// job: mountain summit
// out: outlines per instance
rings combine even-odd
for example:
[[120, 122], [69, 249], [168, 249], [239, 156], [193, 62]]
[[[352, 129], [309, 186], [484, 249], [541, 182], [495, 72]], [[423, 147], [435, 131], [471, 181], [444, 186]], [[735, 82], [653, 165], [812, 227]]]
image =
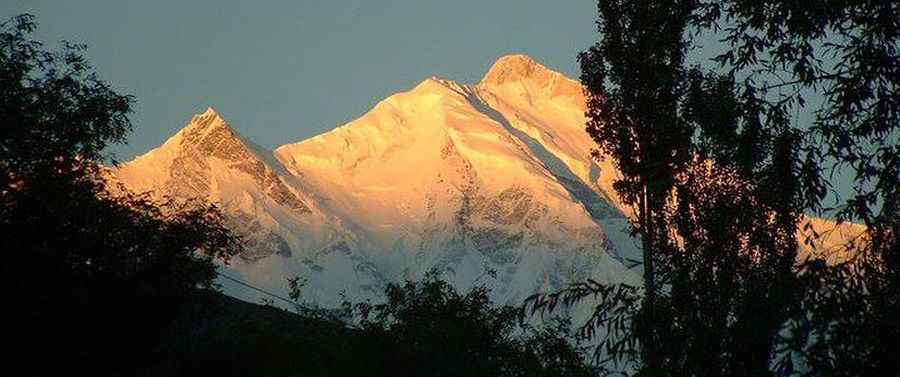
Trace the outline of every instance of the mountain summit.
[[190, 133], [194, 132], [204, 134], [212, 130], [219, 128], [230, 128], [225, 120], [211, 107], [207, 107], [207, 109], [202, 113], [194, 115], [187, 125], [183, 128], [181, 133]]
[[499, 58], [492, 66], [485, 75], [481, 81], [482, 84], [501, 84], [511, 81], [517, 81], [535, 76], [548, 76], [554, 73], [546, 67], [539, 63], [529, 56], [521, 54], [513, 54]]
[[[559, 289], [569, 283], [590, 278], [607, 282], [638, 281], [638, 274], [630, 269], [637, 251], [626, 230], [626, 217], [611, 195], [615, 169], [590, 158], [591, 141], [584, 131], [584, 105], [580, 84], [522, 54], [501, 57], [478, 84], [471, 85], [429, 77], [409, 91], [388, 96], [360, 118], [325, 133], [268, 151], [239, 136], [212, 108], [192, 118], [188, 125], [158, 148], [120, 167], [118, 176], [129, 188], [184, 198], [197, 198], [221, 205], [236, 230], [254, 242], [243, 257], [226, 268], [260, 287], [284, 293], [285, 277], [302, 276], [306, 300], [325, 306], [339, 305], [341, 291], [353, 299], [377, 298], [385, 284], [407, 278], [416, 279], [432, 269], [462, 290], [481, 283], [490, 287], [496, 301], [516, 303], [536, 291]], [[226, 285], [227, 292], [252, 300], [255, 293]]]

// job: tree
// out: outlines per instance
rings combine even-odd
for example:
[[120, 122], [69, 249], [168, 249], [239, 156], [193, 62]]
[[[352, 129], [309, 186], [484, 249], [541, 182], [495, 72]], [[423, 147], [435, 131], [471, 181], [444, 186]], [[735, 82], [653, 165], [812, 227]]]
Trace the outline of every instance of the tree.
[[624, 203], [635, 206], [634, 233], [642, 238], [644, 255], [644, 289], [588, 283], [546, 296], [534, 296], [529, 302], [533, 311], [551, 310], [557, 303], [570, 304], [592, 296], [601, 299], [593, 316], [580, 333], [592, 335], [591, 327], [605, 327], [604, 338], [596, 354], [601, 360], [626, 361], [641, 375], [768, 375], [778, 337], [786, 320], [795, 312], [800, 289], [795, 262], [798, 246], [795, 235], [804, 204], [804, 182], [797, 176], [804, 166], [796, 153], [801, 139], [784, 112], [761, 105], [755, 98], [755, 87], [738, 83], [732, 74], [709, 72], [683, 64], [700, 4], [695, 1], [633, 1], [600, 0], [600, 42], [579, 56], [588, 104], [586, 130], [599, 145], [595, 157], [612, 159], [623, 174], [614, 187]]
[[601, 17], [597, 24], [604, 33], [601, 41], [578, 57], [583, 67], [582, 81], [586, 88], [588, 108], [587, 130], [599, 147], [594, 157], [610, 155], [623, 177], [613, 184], [622, 203], [634, 207], [635, 219], [632, 230], [642, 238], [645, 315], [637, 327], [648, 365], [660, 365], [655, 347], [659, 342], [657, 311], [657, 296], [660, 286], [657, 268], [659, 257], [667, 245], [665, 206], [676, 176], [690, 159], [685, 147], [689, 145], [690, 129], [676, 115], [679, 84], [686, 45], [682, 38], [691, 10], [691, 1], [653, 2], [599, 1]]
[[587, 376], [596, 374], [585, 361], [578, 345], [570, 342], [568, 322], [563, 321], [532, 325], [522, 323], [523, 316], [519, 308], [494, 306], [488, 299], [483, 287], [463, 294], [430, 273], [421, 281], [390, 284], [384, 290], [387, 301], [378, 304], [345, 302], [343, 309], [330, 310], [303, 308], [296, 313], [289, 310], [247, 303], [221, 294], [211, 294], [196, 301], [195, 309], [179, 320], [178, 331], [173, 331], [156, 366], [146, 374], [217, 375], [388, 376]]
[[345, 304], [346, 310], [360, 320], [362, 350], [355, 361], [369, 370], [378, 370], [391, 375], [469, 376], [584, 376], [592, 374], [578, 350], [570, 344], [568, 324], [563, 321], [544, 328], [535, 328], [522, 322], [523, 314], [517, 307], [496, 307], [489, 301], [485, 287], [477, 287], [465, 294], [460, 294], [447, 283], [438, 279], [436, 273], [428, 273], [423, 281], [389, 285], [386, 289], [387, 301], [381, 304]]
[[[809, 260], [801, 267], [806, 287], [801, 309], [792, 317], [781, 345], [784, 354], [777, 367], [782, 374], [871, 375], [894, 375], [900, 372], [900, 363], [895, 356], [900, 349], [900, 214], [900, 92], [900, 6], [894, 1], [829, 1], [813, 3], [789, 0], [755, 1], [704, 1], [697, 23], [699, 27], [722, 30], [728, 51], [716, 58], [723, 68], [745, 77], [746, 85], [756, 90], [755, 101], [763, 107], [785, 113], [805, 111], [814, 114], [803, 136], [803, 148], [807, 167], [801, 175], [805, 182], [808, 210], [822, 213], [829, 197], [826, 176], [848, 174], [854, 181], [849, 198], [835, 200], [837, 220], [864, 223], [867, 229], [860, 240], [852, 240], [838, 250], [818, 250], [819, 254], [839, 252], [849, 256], [836, 265], [827, 265], [818, 260]], [[810, 101], [812, 93], [823, 97], [818, 101]]]
[[216, 274], [213, 258], [226, 259], [241, 249], [241, 242], [224, 227], [223, 218], [215, 208], [198, 204], [153, 204], [146, 198], [108, 187], [101, 164], [107, 144], [122, 142], [132, 126], [127, 117], [134, 99], [116, 93], [94, 73], [81, 54], [84, 47], [65, 43], [61, 52], [49, 52], [29, 37], [36, 27], [32, 15], [21, 15], [0, 26], [0, 160], [0, 237], [5, 261], [2, 271], [9, 292], [6, 349], [13, 350], [6, 370], [34, 373], [96, 374], [133, 372], [151, 363], [150, 354], [183, 305], [189, 302], [199, 287], [210, 287]]
[[[717, 375], [895, 375], [900, 369], [895, 356], [900, 347], [900, 247], [897, 242], [900, 169], [900, 104], [899, 7], [895, 2], [705, 1], [600, 1], [600, 42], [580, 56], [588, 101], [588, 132], [598, 144], [600, 156], [609, 156], [620, 168], [624, 177], [615, 187], [625, 203], [636, 205], [634, 230], [643, 239], [645, 276], [644, 291], [589, 282], [552, 295], [532, 297], [532, 310], [550, 310], [560, 301], [567, 305], [593, 295], [603, 300], [581, 333], [591, 335], [599, 325], [606, 328], [603, 350], [608, 357], [629, 359], [643, 375]], [[834, 264], [825, 263], [830, 250], [813, 250], [813, 258], [797, 261], [797, 229], [809, 230], [812, 223], [801, 224], [805, 211], [824, 215], [830, 187], [828, 174], [840, 174], [843, 167], [854, 177], [853, 196], [838, 204], [837, 219], [865, 223], [866, 231], [839, 250], [846, 255]], [[691, 38], [704, 31], [721, 36], [725, 52], [716, 58], [718, 73], [683, 67], [682, 60]], [[807, 100], [818, 91], [824, 97], [820, 104], [810, 107]], [[804, 246], [817, 247], [815, 228]], [[805, 124], [800, 111], [813, 112], [812, 122]]]

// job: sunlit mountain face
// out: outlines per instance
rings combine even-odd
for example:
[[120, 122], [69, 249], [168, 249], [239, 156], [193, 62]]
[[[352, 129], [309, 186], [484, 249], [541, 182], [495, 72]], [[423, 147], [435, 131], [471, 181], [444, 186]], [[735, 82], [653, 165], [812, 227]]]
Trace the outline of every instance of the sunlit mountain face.
[[[286, 278], [298, 276], [306, 280], [303, 300], [327, 307], [339, 304], [343, 297], [355, 299], [378, 298], [387, 282], [418, 278], [431, 269], [462, 290], [481, 284], [489, 286], [497, 303], [518, 303], [532, 293], [560, 288], [570, 282], [593, 278], [601, 281], [638, 283], [639, 275], [632, 267], [637, 254], [634, 240], [628, 237], [625, 211], [616, 202], [611, 183], [617, 175], [610, 163], [590, 159], [592, 142], [584, 130], [584, 99], [580, 84], [522, 54], [501, 57], [477, 84], [466, 84], [430, 77], [408, 91], [388, 96], [362, 117], [326, 133], [267, 151], [251, 141], [253, 135], [239, 135], [213, 108], [194, 116], [190, 122], [162, 145], [118, 167], [113, 175], [133, 191], [182, 200], [197, 198], [220, 205], [232, 228], [248, 240], [247, 251], [222, 270], [273, 292], [286, 292]], [[255, 292], [223, 282], [226, 292], [251, 301], [259, 300]]]
[[[588, 279], [639, 284], [639, 250], [626, 229], [629, 210], [618, 203], [611, 185], [618, 175], [608, 159], [597, 162], [589, 156], [593, 143], [584, 130], [585, 102], [580, 84], [522, 54], [501, 57], [476, 85], [430, 77], [408, 91], [388, 96], [363, 116], [334, 130], [269, 151], [251, 142], [252, 135], [240, 135], [212, 108], [198, 115], [162, 145], [116, 168], [113, 176], [134, 192], [151, 192], [156, 198], [199, 199], [217, 204], [224, 210], [232, 229], [247, 239], [247, 250], [222, 270], [267, 290], [283, 294], [287, 289], [286, 278], [298, 276], [305, 281], [303, 301], [325, 307], [334, 307], [344, 300], [378, 299], [387, 283], [419, 278], [431, 269], [463, 291], [479, 284], [490, 287], [495, 302], [517, 304], [534, 292], [562, 289], [567, 283]], [[225, 292], [250, 301], [259, 301], [258, 293], [223, 281]]]

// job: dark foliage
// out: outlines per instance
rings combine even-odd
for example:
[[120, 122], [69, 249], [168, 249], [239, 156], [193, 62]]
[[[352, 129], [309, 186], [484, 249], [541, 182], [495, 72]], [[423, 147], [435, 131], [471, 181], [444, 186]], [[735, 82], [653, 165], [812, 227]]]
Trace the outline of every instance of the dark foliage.
[[80, 54], [82, 47], [66, 44], [61, 52], [49, 52], [28, 37], [35, 27], [32, 17], [24, 14], [2, 25], [0, 36], [0, 234], [4, 260], [2, 274], [6, 282], [8, 315], [3, 345], [10, 351], [5, 370], [35, 374], [101, 374], [132, 371], [153, 361], [147, 357], [173, 322], [182, 306], [190, 302], [199, 287], [210, 286], [216, 273], [213, 258], [226, 259], [240, 249], [240, 242], [223, 225], [222, 218], [214, 208], [197, 205], [153, 205], [146, 199], [107, 189], [99, 161], [107, 144], [121, 142], [131, 127], [127, 117], [133, 99], [118, 94], [95, 75]]
[[642, 297], [638, 288], [626, 285], [609, 285], [590, 280], [586, 282], [574, 283], [564, 290], [546, 294], [536, 294], [526, 299], [524, 307], [532, 315], [538, 312], [542, 314], [552, 312], [559, 307], [572, 307], [587, 299], [597, 302], [592, 316], [578, 328], [577, 335], [579, 339], [588, 340], [600, 338], [594, 350], [594, 362], [599, 370], [607, 374], [614, 374], [622, 369], [627, 369], [629, 365], [619, 365], [623, 361], [629, 362], [639, 358], [638, 341], [630, 322], [636, 318]]
[[[900, 245], [897, 238], [900, 231], [900, 37], [900, 5], [895, 1], [840, 1], [808, 2], [782, 0], [778, 1], [719, 1], [703, 3], [697, 21], [698, 27], [720, 29], [729, 50], [717, 58], [722, 67], [745, 78], [745, 86], [755, 88], [753, 99], [768, 111], [785, 113], [808, 111], [815, 115], [813, 121], [804, 127], [802, 150], [807, 161], [798, 175], [802, 179], [808, 209], [816, 211], [828, 206], [828, 178], [842, 174], [852, 176], [854, 182], [850, 196], [836, 201], [837, 219], [858, 222], [868, 227], [861, 241], [855, 240], [836, 250], [817, 250], [821, 254], [840, 252], [846, 256], [839, 264], [827, 265], [818, 260], [807, 260], [801, 267], [806, 291], [795, 314], [787, 324], [787, 336], [779, 342], [781, 356], [776, 366], [780, 374], [821, 375], [895, 375], [900, 373], [900, 361], [895, 357], [900, 350]], [[819, 91], [825, 97], [819, 102], [808, 101], [810, 91]]]
[[177, 319], [157, 348], [152, 365], [140, 371], [148, 375], [175, 375], [208, 376], [237, 375], [243, 376], [260, 375], [331, 376], [370, 375], [377, 373], [371, 366], [361, 364], [356, 356], [366, 349], [359, 332], [339, 322], [314, 316], [298, 315], [278, 308], [247, 303], [213, 291], [207, 291], [198, 295]]
[[[614, 185], [623, 202], [634, 206], [634, 230], [643, 240], [645, 286], [639, 310], [610, 310], [637, 299], [618, 291], [610, 298], [621, 303], [597, 308], [608, 312], [594, 317], [610, 317], [608, 335], [625, 334], [619, 339], [605, 341], [608, 358], [630, 358], [643, 374], [728, 374], [741, 371], [756, 375], [767, 369], [772, 342], [786, 314], [781, 303], [792, 298], [794, 291], [792, 264], [796, 251], [795, 233], [797, 188], [792, 173], [798, 165], [792, 149], [796, 142], [793, 130], [767, 120], [757, 107], [743, 103], [731, 78], [686, 68], [683, 62], [690, 43], [685, 39], [698, 3], [694, 1], [599, 1], [601, 41], [580, 56], [588, 101], [588, 132], [600, 146], [596, 157], [608, 156], [621, 169], [623, 178]], [[595, 285], [594, 293], [611, 289]], [[535, 309], [545, 309], [537, 299]]]
[[[894, 2], [696, 1], [634, 1], [600, 0], [599, 43], [579, 56], [588, 100], [587, 131], [598, 144], [597, 157], [609, 156], [624, 175], [615, 187], [622, 200], [634, 208], [633, 230], [643, 239], [644, 289], [587, 282], [553, 294], [533, 296], [528, 302], [530, 310], [543, 312], [589, 298], [600, 299], [593, 317], [581, 329], [582, 336], [602, 335], [599, 360], [625, 361], [643, 375], [896, 375], [900, 317], [897, 266], [897, 193], [900, 123], [898, 116], [898, 5]], [[821, 259], [798, 260], [797, 229], [811, 227], [803, 212], [820, 210], [829, 189], [827, 171], [847, 167], [856, 177], [855, 195], [842, 204], [838, 216], [868, 225], [863, 241], [854, 240], [840, 251], [851, 257], [830, 266]], [[707, 29], [725, 34], [726, 52], [718, 58], [720, 72], [705, 72], [682, 64], [692, 37]], [[795, 114], [805, 109], [808, 90], [822, 89], [826, 97], [812, 124], [802, 124]], [[825, 56], [837, 57], [830, 67]], [[807, 238], [806, 248], [817, 245]]]
[[605, 35], [599, 43], [578, 56], [583, 70], [582, 81], [586, 88], [588, 107], [588, 132], [599, 147], [594, 156], [614, 156], [614, 162], [623, 176], [613, 184], [623, 203], [635, 209], [634, 231], [642, 235], [644, 254], [644, 278], [649, 297], [653, 297], [658, 289], [655, 273], [655, 250], [665, 239], [665, 220], [661, 215], [676, 175], [692, 159], [687, 148], [691, 132], [687, 124], [675, 116], [686, 43], [680, 38], [686, 26], [686, 18], [692, 9], [689, 1], [675, 2], [629, 2], [601, 1], [599, 26]]
[[535, 328], [522, 322], [523, 316], [519, 309], [511, 307], [496, 307], [490, 303], [485, 288], [477, 287], [467, 294], [461, 294], [432, 274], [419, 283], [407, 282], [401, 285], [390, 285], [387, 289], [387, 303], [346, 305], [346, 309], [360, 319], [360, 336], [368, 347], [356, 355], [355, 361], [385, 374], [394, 375], [467, 376], [584, 376], [592, 374], [576, 348], [569, 343], [571, 339], [567, 323], [563, 322], [544, 328]]
[[567, 324], [563, 322], [547, 327], [536, 328], [520, 323], [521, 313], [513, 308], [492, 306], [480, 288], [462, 296], [445, 283], [430, 276], [423, 282], [388, 286], [389, 300], [382, 304], [345, 304], [346, 314], [360, 323], [351, 327], [331, 316], [305, 309], [299, 314], [272, 307], [247, 303], [213, 292], [201, 293], [176, 321], [155, 355], [156, 364], [142, 371], [148, 374], [183, 375], [420, 376], [586, 376], [594, 374], [570, 342]]

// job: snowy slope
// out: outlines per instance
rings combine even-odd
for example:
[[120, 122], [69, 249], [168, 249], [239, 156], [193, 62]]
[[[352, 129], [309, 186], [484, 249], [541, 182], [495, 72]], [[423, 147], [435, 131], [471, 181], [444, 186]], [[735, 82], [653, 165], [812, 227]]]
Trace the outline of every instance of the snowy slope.
[[547, 68], [526, 55], [508, 55], [498, 60], [475, 88], [482, 108], [487, 107], [486, 111], [511, 128], [511, 133], [526, 143], [554, 175], [607, 232], [607, 238], [616, 257], [631, 267], [640, 257], [635, 241], [624, 230], [627, 226], [624, 214], [630, 215], [632, 209], [619, 203], [613, 187], [614, 180], [618, 178], [618, 173], [610, 160], [597, 161], [589, 156], [595, 145], [585, 130], [585, 115], [586, 106], [581, 84]]
[[[222, 208], [232, 229], [247, 239], [246, 252], [232, 260], [225, 273], [283, 293], [286, 278], [306, 274], [311, 268], [302, 264], [302, 255], [323, 254], [321, 263], [330, 266], [336, 275], [352, 276], [360, 284], [374, 285], [383, 284], [373, 274], [340, 257], [327, 257], [335, 245], [348, 245], [354, 242], [353, 235], [344, 231], [339, 219], [329, 215], [299, 181], [290, 175], [274, 160], [272, 153], [254, 144], [235, 132], [212, 108], [196, 115], [185, 127], [159, 147], [117, 168], [114, 173], [116, 178], [134, 192], [149, 192], [160, 201], [169, 198], [181, 201], [195, 199], [217, 204]], [[334, 294], [329, 288], [326, 292], [310, 290], [311, 298], [330, 297]], [[237, 296], [256, 300], [251, 292], [234, 291]], [[339, 280], [322, 283], [338, 286]]]
[[[136, 192], [151, 191], [158, 197], [197, 198], [221, 204], [236, 230], [252, 239], [250, 251], [224, 269], [270, 291], [285, 293], [285, 277], [300, 276], [308, 281], [303, 289], [306, 300], [326, 306], [338, 304], [342, 292], [351, 298], [374, 298], [385, 283], [405, 278], [417, 278], [432, 268], [463, 290], [475, 284], [491, 285], [496, 301], [516, 303], [535, 291], [559, 288], [569, 282], [591, 278], [612, 282], [638, 282], [638, 274], [624, 266], [637, 252], [625, 229], [625, 217], [612, 195], [613, 167], [589, 159], [592, 143], [583, 130], [584, 101], [579, 84], [521, 54], [499, 59], [479, 84], [465, 85], [436, 78], [427, 79], [410, 90], [388, 97], [360, 118], [323, 134], [267, 152], [235, 132], [211, 109], [199, 115], [163, 145], [119, 167], [116, 177]], [[226, 291], [244, 299], [256, 299], [255, 293], [226, 285]]]

